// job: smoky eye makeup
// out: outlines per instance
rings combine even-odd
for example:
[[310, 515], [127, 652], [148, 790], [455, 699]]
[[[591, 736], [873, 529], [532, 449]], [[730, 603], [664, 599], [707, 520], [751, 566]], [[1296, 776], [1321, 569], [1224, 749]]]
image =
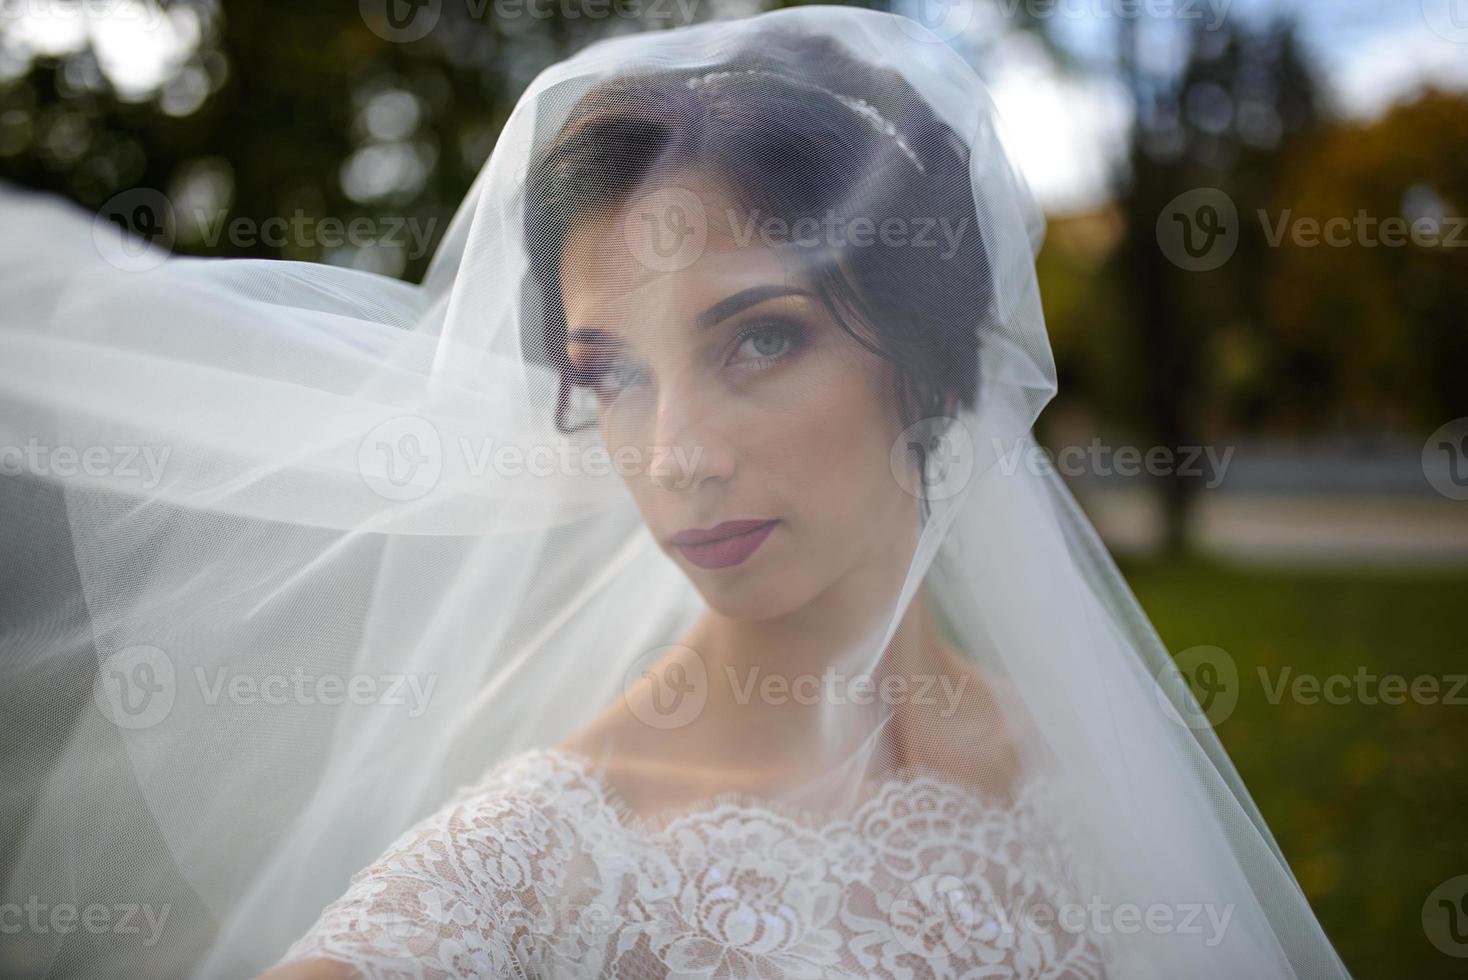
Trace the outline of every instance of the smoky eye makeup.
[[627, 390], [647, 380], [651, 374], [636, 357], [627, 353], [620, 337], [608, 331], [596, 328], [585, 328], [569, 331], [567, 349], [568, 375], [571, 384], [587, 390], [599, 404], [604, 406], [614, 400]]
[[726, 363], [739, 369], [758, 369], [771, 366], [802, 351], [809, 344], [810, 328], [800, 318], [784, 314], [766, 314], [752, 317], [736, 331]]
[[[765, 303], [775, 308], [761, 311], [758, 299], [721, 323], [702, 321], [693, 325], [693, 333], [708, 333], [717, 340], [706, 348], [707, 367], [736, 377], [753, 375], [797, 356], [810, 347], [818, 329], [807, 315], [767, 302], [776, 296], [765, 297]], [[567, 349], [568, 374], [572, 383], [589, 389], [601, 403], [609, 401], [652, 376], [645, 366], [626, 350], [620, 337], [600, 328], [578, 328], [568, 332]]]
[[[726, 342], [720, 345], [719, 361], [712, 367], [744, 373], [761, 371], [797, 355], [808, 346], [810, 329], [800, 318], [784, 314], [765, 314], [751, 317], [734, 329]], [[603, 347], [573, 356], [572, 365], [580, 382], [590, 387], [602, 398], [617, 394], [645, 379], [648, 373], [636, 360], [615, 347]]]
[[599, 401], [609, 400], [646, 375], [633, 361], [615, 350], [586, 354], [574, 354], [569, 358], [573, 383], [589, 389]]

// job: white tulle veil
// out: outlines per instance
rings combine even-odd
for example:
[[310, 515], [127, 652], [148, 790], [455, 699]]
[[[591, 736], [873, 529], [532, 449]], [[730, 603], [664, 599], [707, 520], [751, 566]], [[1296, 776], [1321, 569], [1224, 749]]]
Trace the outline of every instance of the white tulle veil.
[[[748, 19], [605, 40], [542, 72], [525, 93], [447, 231], [421, 286], [313, 263], [166, 257], [55, 201], [6, 190], [0, 295], [0, 505], [11, 564], [0, 644], [14, 790], [4, 815], [12, 849], [6, 903], [44, 908], [134, 905], [137, 930], [26, 928], [5, 936], [4, 972], [22, 976], [248, 976], [265, 969], [396, 835], [488, 768], [522, 750], [559, 743], [603, 712], [705, 613], [697, 582], [650, 530], [620, 474], [598, 455], [600, 428], [559, 426], [560, 410], [593, 411], [565, 389], [529, 215], [542, 155], [600, 85], [631, 74], [675, 79], [699, 112], [791, 90], [848, 113], [865, 135], [842, 151], [882, 163], [843, 182], [842, 214], [885, 214], [892, 182], [933, 180], [966, 196], [926, 195], [921, 203], [973, 215], [971, 286], [895, 275], [856, 284], [921, 321], [978, 339], [917, 362], [973, 381], [974, 403], [922, 418], [895, 443], [887, 479], [903, 481], [909, 441], [924, 446], [920, 517], [887, 598], [837, 660], [851, 675], [882, 674], [882, 654], [922, 584], [951, 643], [992, 683], [1024, 767], [1052, 778], [1110, 905], [1169, 910], [1172, 925], [1112, 930], [1115, 977], [1345, 977], [1271, 834], [1110, 557], [1029, 434], [1056, 383], [1033, 267], [1044, 221], [1003, 145], [996, 112], [974, 71], [918, 24], [874, 11], [809, 6]], [[840, 782], [878, 770], [891, 714], [831, 701], [815, 705], [824, 735], [788, 750]], [[839, 91], [776, 39], [828, 37], [868, 71], [869, 92]], [[840, 269], [861, 242], [787, 248], [796, 276]], [[948, 750], [972, 736], [934, 711], [906, 737]], [[1221, 930], [1180, 928], [1191, 908], [1227, 922]], [[600, 191], [611, 204], [632, 192], [609, 179]]]

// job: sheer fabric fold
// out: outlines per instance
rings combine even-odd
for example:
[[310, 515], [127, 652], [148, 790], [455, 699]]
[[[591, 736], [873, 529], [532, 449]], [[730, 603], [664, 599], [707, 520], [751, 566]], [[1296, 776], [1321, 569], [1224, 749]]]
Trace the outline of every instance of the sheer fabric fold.
[[[980, 80], [949, 48], [911, 21], [867, 10], [816, 6], [597, 43], [534, 79], [447, 230], [422, 284], [306, 263], [172, 257], [118, 264], [146, 250], [68, 205], [7, 189], [0, 198], [10, 232], [0, 244], [0, 511], [10, 556], [0, 658], [14, 791], [7, 803], [8, 907], [45, 909], [0, 952], [7, 976], [253, 976], [362, 911], [351, 899], [419, 884], [439, 903], [399, 902], [378, 952], [426, 971], [427, 936], [449, 923], [468, 950], [423, 975], [599, 976], [623, 955], [653, 976], [954, 975], [1019, 961], [1005, 944], [1040, 943], [1074, 968], [1014, 976], [1346, 977], [1258, 810], [1112, 560], [1029, 432], [1056, 386], [1033, 264], [1045, 227]], [[772, 717], [802, 733], [777, 752], [796, 777], [763, 785], [750, 815], [803, 814], [827, 829], [854, 820], [914, 762], [968, 789], [963, 847], [917, 836], [895, 870], [891, 838], [856, 835], [884, 873], [785, 883], [783, 896], [870, 893], [868, 933], [820, 902], [821, 929], [798, 917], [810, 946], [766, 945], [730, 932], [710, 960], [707, 916], [677, 933], [657, 898], [657, 861], [718, 851], [624, 837], [604, 781], [544, 791], [548, 773], [616, 773], [666, 748], [665, 783], [750, 795], [740, 774], [686, 762], [692, 733], [724, 723], [723, 742], [755, 744]], [[711, 691], [727, 663], [697, 643], [710, 614], [748, 619], [763, 575], [820, 598], [804, 569], [851, 571], [857, 556], [877, 569], [862, 606], [841, 609], [818, 668], [852, 685], [905, 674], [911, 609], [926, 604], [974, 685], [958, 702], [823, 695], [770, 713], [770, 705], [602, 739], [595, 757], [554, 753], [655, 679], [688, 683], [686, 656], [704, 657]], [[842, 325], [785, 375], [713, 373], [687, 331], [694, 293], [735, 289], [752, 268]], [[958, 892], [1006, 880], [1001, 852], [972, 845], [1017, 800], [1043, 814], [1087, 868], [1042, 894], [1077, 926], [1034, 928], [1007, 899], [982, 906], [1010, 917], [988, 925], [921, 891], [959, 866]], [[784, 408], [848, 385], [831, 365], [864, 356], [860, 335], [908, 370], [911, 424], [869, 446], [833, 415], [820, 440], [739, 442], [742, 434], [816, 431], [811, 415]], [[687, 525], [758, 516], [737, 507], [775, 499], [805, 502], [742, 566], [704, 567], [648, 521], [649, 485], [693, 470], [699, 479], [667, 490]], [[646, 340], [643, 365], [619, 363], [613, 395], [570, 365], [566, 332], [586, 310]], [[737, 212], [687, 264], [638, 237], [687, 228], [688, 211], [635, 211], [670, 190]], [[598, 945], [576, 923], [619, 867], [653, 914]], [[508, 902], [498, 859], [531, 838], [564, 869]], [[891, 946], [911, 902], [959, 925], [955, 947]], [[725, 440], [661, 478], [659, 436], [697, 429]], [[910, 500], [911, 510], [873, 513], [854, 536], [827, 533], [860, 500]], [[45, 924], [51, 909], [107, 909], [107, 929], [63, 931]], [[454, 838], [477, 877], [457, 878], [424, 857]], [[811, 485], [818, 473], [857, 473], [845, 493]], [[922, 393], [952, 389], [973, 397], [935, 411]], [[702, 410], [671, 425], [675, 387]], [[684, 799], [650, 821], [709, 813]], [[489, 773], [524, 777], [495, 796]], [[474, 817], [445, 831], [456, 804]]]

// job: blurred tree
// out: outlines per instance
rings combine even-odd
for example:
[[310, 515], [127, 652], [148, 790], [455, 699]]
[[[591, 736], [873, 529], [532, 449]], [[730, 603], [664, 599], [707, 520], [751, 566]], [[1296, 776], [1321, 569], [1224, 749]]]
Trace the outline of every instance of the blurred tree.
[[[1125, 286], [1132, 323], [1133, 403], [1118, 407], [1118, 415], [1131, 418], [1159, 445], [1172, 448], [1203, 444], [1227, 392], [1228, 342], [1252, 338], [1262, 319], [1262, 297], [1257, 286], [1273, 257], [1258, 223], [1237, 222], [1238, 243], [1232, 258], [1210, 271], [1191, 271], [1176, 264], [1158, 242], [1157, 221], [1177, 196], [1204, 188], [1218, 189], [1232, 201], [1239, 215], [1251, 215], [1272, 201], [1287, 146], [1312, 134], [1321, 112], [1314, 81], [1297, 42], [1293, 22], [1279, 21], [1256, 30], [1232, 19], [1211, 27], [1197, 19], [1187, 29], [1137, 18], [1122, 18], [1119, 37], [1122, 72], [1136, 109], [1125, 174], [1119, 175], [1117, 197], [1125, 217], [1125, 231], [1110, 270]], [[1175, 552], [1184, 547], [1189, 502], [1200, 476], [1174, 472], [1162, 479], [1166, 548]], [[1180, 48], [1186, 54], [1175, 63], [1158, 53]]]
[[1430, 430], [1455, 417], [1468, 415], [1468, 391], [1461, 379], [1468, 360], [1468, 198], [1468, 95], [1430, 90], [1372, 122], [1340, 122], [1291, 152], [1267, 216], [1272, 229], [1284, 232], [1262, 285], [1270, 358], [1262, 375], [1273, 393], [1269, 413], [1274, 424], [1367, 428], [1397, 427]]
[[1051, 431], [1058, 415], [1079, 414], [1081, 425], [1092, 427], [1097, 410], [1111, 411], [1129, 401], [1135, 374], [1130, 347], [1117, 339], [1129, 337], [1129, 292], [1110, 268], [1112, 255], [1121, 237], [1124, 221], [1120, 209], [1111, 202], [1095, 211], [1048, 217], [1045, 244], [1036, 261], [1046, 324], [1054, 351], [1058, 380], [1056, 406], [1041, 417], [1047, 444], [1062, 443], [1077, 433]]
[[[425, 269], [434, 244], [487, 156], [518, 95], [539, 70], [601, 36], [705, 20], [728, 13], [794, 5], [780, 0], [476, 0], [438, 3], [383, 1], [375, 17], [372, 3], [304, 4], [280, 0], [117, 0], [95, 14], [90, 4], [23, 5], [0, 16], [0, 177], [98, 208], [119, 192], [142, 187], [164, 192], [177, 219], [165, 242], [181, 252], [332, 261], [417, 280]], [[378, 234], [364, 247], [343, 241], [340, 229], [363, 217]], [[420, 17], [429, 30], [403, 30]]]

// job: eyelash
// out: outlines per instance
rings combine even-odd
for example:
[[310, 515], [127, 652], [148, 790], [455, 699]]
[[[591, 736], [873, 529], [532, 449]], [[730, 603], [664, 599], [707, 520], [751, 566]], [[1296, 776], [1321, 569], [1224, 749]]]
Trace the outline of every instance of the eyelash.
[[[738, 364], [741, 370], [761, 370], [798, 352], [805, 338], [804, 330], [798, 323], [782, 318], [769, 317], [763, 319], [740, 330], [734, 340], [734, 351], [739, 350], [750, 337], [777, 335], [788, 342], [787, 348], [778, 354], [764, 355], [730, 363]], [[605, 381], [608, 375], [617, 364], [617, 360], [614, 356], [604, 365], [592, 368], [580, 369], [582, 383], [588, 385], [600, 401], [620, 395], [621, 389], [609, 392]]]
[[742, 329], [735, 338], [735, 351], [739, 350], [750, 336], [777, 335], [788, 342], [787, 349], [778, 354], [758, 356], [754, 359], [743, 362], [754, 370], [762, 369], [799, 351], [805, 333], [799, 324], [782, 318], [766, 318]]

